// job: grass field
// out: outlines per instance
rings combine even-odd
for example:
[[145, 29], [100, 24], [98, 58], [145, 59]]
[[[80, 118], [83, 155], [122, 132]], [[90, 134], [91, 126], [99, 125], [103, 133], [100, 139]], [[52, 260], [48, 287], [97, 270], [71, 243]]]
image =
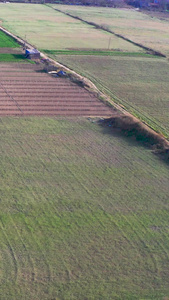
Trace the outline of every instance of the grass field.
[[168, 167], [148, 150], [113, 133], [110, 127], [103, 127], [84, 119], [18, 118], [6, 118], [0, 118], [0, 166], [1, 185], [0, 220], [1, 229], [0, 234], [0, 294], [2, 300], [14, 299], [38, 299], [81, 300], [136, 299], [146, 299], [159, 300], [166, 299], [169, 295], [168, 280], [169, 275], [168, 200], [169, 187], [168, 182], [169, 178]]
[[69, 48], [105, 49], [112, 48], [132, 52], [144, 52], [139, 48], [121, 39], [116, 37], [109, 33], [104, 32], [77, 20], [75, 20], [46, 6], [42, 5], [16, 4], [5, 4], [0, 4], [0, 19], [4, 27], [13, 33], [25, 39], [37, 47], [43, 49], [65, 49]]
[[[28, 62], [28, 61], [28, 60], [26, 60], [23, 54], [16, 54], [4, 53], [0, 53], [0, 62], [23, 62], [24, 60]], [[31, 61], [29, 61], [30, 63], [34, 63]]]
[[22, 61], [22, 63], [25, 59], [24, 55], [23, 55], [19, 44], [12, 38], [4, 33], [5, 32], [0, 31], [0, 62], [18, 62]]
[[4, 32], [0, 31], [0, 47], [5, 47], [18, 48], [19, 46], [17, 42], [10, 37], [5, 34]]
[[153, 48], [154, 50], [159, 51], [169, 56], [169, 19], [160, 19], [156, 17], [152, 17], [148, 15], [134, 10], [120, 9], [93, 7], [74, 6], [58, 5], [52, 5], [53, 7], [72, 14], [81, 18], [85, 20], [90, 21], [103, 26], [110, 29], [116, 33], [120, 34], [138, 43], [142, 44], [147, 47]]
[[142, 57], [98, 56], [81, 56], [51, 55], [55, 59], [83, 75], [91, 79], [99, 89], [108, 94], [118, 103], [123, 105], [129, 111], [140, 118], [147, 123], [153, 128], [169, 137], [169, 103], [168, 84], [169, 78], [168, 63], [165, 59]]
[[[0, 260], [0, 299], [7, 300], [86, 300], [169, 300], [169, 288], [168, 284], [169, 272], [169, 178], [168, 165], [150, 150], [133, 140], [122, 135], [110, 126], [104, 126], [89, 118], [50, 118], [40, 117], [0, 117]], [[109, 55], [110, 51], [105, 51], [111, 36], [42, 5], [14, 4], [0, 4], [0, 16], [3, 26], [42, 49], [46, 49], [52, 57], [91, 79], [100, 89], [111, 96], [119, 103], [161, 132], [169, 137], [168, 83], [169, 79], [168, 62], [162, 58], [147, 57], [136, 48], [128, 49], [128, 44], [121, 44], [124, 53]], [[111, 48], [118, 48], [116, 38]], [[97, 50], [97, 55], [93, 55], [93, 48]]]

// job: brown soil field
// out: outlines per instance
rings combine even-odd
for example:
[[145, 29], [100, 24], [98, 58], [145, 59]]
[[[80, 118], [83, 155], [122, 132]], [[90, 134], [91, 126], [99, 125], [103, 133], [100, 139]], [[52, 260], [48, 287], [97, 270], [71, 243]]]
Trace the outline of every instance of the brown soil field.
[[5, 47], [1, 48], [0, 46], [0, 53], [4, 53], [17, 54], [23, 54], [22, 48], [11, 48]]
[[101, 116], [106, 117], [114, 115], [114, 110], [103, 103], [85, 89], [72, 82], [67, 78], [54, 78], [46, 73], [40, 72], [40, 67], [35, 65], [21, 64], [1, 64], [0, 67], [1, 76], [0, 81], [0, 115], [29, 115], [74, 116]]

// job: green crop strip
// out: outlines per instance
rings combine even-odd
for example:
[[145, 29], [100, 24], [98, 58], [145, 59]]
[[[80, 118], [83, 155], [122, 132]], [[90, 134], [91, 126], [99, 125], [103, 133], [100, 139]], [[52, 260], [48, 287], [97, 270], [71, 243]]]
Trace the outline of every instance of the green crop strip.
[[[1, 52], [0, 57], [0, 62], [12, 62], [25, 61], [29, 61], [21, 54], [16, 54], [4, 53], [2, 54]], [[31, 62], [32, 64], [32, 61]]]
[[21, 46], [11, 37], [5, 34], [4, 32], [0, 31], [0, 47], [4, 47], [17, 48]]

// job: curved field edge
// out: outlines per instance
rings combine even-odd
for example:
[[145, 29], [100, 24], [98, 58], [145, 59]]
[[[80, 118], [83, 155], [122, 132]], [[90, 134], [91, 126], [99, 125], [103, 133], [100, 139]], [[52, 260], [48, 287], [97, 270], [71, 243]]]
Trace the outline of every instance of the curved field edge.
[[1, 142], [0, 146], [1, 164], [0, 172], [1, 178], [0, 227], [1, 286], [0, 290], [3, 300], [14, 299], [32, 299], [64, 299], [68, 300], [83, 299], [136, 299], [140, 298], [161, 300], [169, 296], [168, 282], [169, 270], [168, 208], [169, 177], [167, 166], [149, 151], [139, 146], [133, 141], [132, 145], [127, 140], [112, 132], [111, 128], [99, 126], [96, 122], [79, 118], [78, 120], [65, 118], [7, 118], [0, 118], [0, 128]]
[[[49, 56], [82, 75], [88, 78], [104, 93], [112, 97], [113, 101], [128, 110], [132, 114], [147, 124], [153, 129], [168, 138], [169, 134], [168, 121], [168, 93], [167, 76], [169, 76], [168, 71], [168, 64], [166, 60], [160, 59], [143, 58], [127, 57], [116, 57], [82, 56], [50, 55]], [[160, 82], [160, 90], [159, 87], [159, 80]]]

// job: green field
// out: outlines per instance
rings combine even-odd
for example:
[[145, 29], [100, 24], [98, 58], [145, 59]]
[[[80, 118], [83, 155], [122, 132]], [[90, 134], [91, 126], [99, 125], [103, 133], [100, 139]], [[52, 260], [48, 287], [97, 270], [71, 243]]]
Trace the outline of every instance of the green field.
[[169, 19], [161, 19], [156, 17], [152, 17], [148, 15], [141, 12], [136, 11], [133, 9], [120, 9], [97, 7], [70, 6], [62, 5], [53, 5], [53, 7], [72, 14], [81, 18], [87, 21], [91, 21], [104, 27], [108, 28], [114, 32], [130, 39], [135, 42], [139, 43], [145, 46], [161, 52], [169, 56]]
[[102, 56], [82, 56], [50, 55], [55, 59], [93, 81], [100, 90], [109, 95], [119, 104], [123, 105], [126, 109], [147, 123], [153, 128], [169, 137], [169, 90], [168, 86], [169, 78], [169, 70], [168, 72], [169, 64], [165, 59], [159, 58], [140, 57]]
[[169, 176], [167, 165], [161, 161], [151, 151], [112, 132], [110, 127], [103, 127], [84, 119], [75, 120], [71, 119], [33, 118], [6, 118], [0, 118], [0, 157], [1, 196], [0, 209], [0, 294], [2, 300], [26, 299], [88, 300], [141, 299], [163, 300], [169, 296], [168, 278], [169, 274], [169, 230], [168, 226], [169, 216], [168, 212]]
[[[117, 130], [89, 118], [1, 117], [0, 122], [0, 299], [5, 300], [161, 300], [169, 299], [169, 185], [168, 164], [140, 143], [124, 136]], [[51, 8], [43, 5], [15, 4], [0, 4], [0, 19], [4, 27], [48, 53], [53, 58], [92, 80], [101, 90], [121, 105], [147, 123], [153, 128], [169, 137], [169, 95], [168, 91], [169, 73], [169, 65], [167, 59], [149, 56], [137, 47], [93, 27], [58, 12]], [[145, 18], [143, 14], [133, 11], [115, 10], [103, 8], [90, 8], [70, 6], [71, 13], [77, 12], [94, 22], [98, 20], [100, 13], [100, 21], [112, 26], [111, 12], [117, 13], [116, 22], [117, 30], [127, 32], [131, 21], [131, 37], [143, 39], [143, 35], [138, 33], [138, 25], [141, 33], [143, 25], [140, 20], [143, 17], [148, 40], [149, 35], [150, 17]], [[0, 61], [15, 58], [15, 54], [6, 54], [0, 53]], [[165, 47], [161, 50], [168, 51], [167, 39], [165, 44], [162, 36], [160, 42]], [[159, 30], [152, 37], [153, 41], [159, 38]], [[66, 10], [68, 6], [56, 6]], [[166, 21], [158, 21], [166, 25]]]
[[109, 33], [104, 32], [77, 20], [75, 20], [61, 13], [57, 12], [51, 8], [43, 5], [16, 4], [0, 4], [0, 19], [4, 27], [16, 35], [21, 37], [34, 45], [40, 49], [68, 49], [73, 48], [80, 49], [78, 48], [87, 49], [109, 49], [107, 48], [119, 49], [131, 52], [143, 52], [143, 50], [121, 39], [116, 37]]
[[31, 61], [26, 60], [26, 59], [23, 54], [16, 54], [4, 53], [0, 53], [0, 62], [20, 62], [21, 60], [22, 64], [24, 60], [27, 62], [29, 62], [34, 63]]
[[5, 34], [4, 32], [0, 31], [0, 48], [3, 47], [16, 48], [20, 47], [19, 46], [17, 42], [15, 42], [15, 40]]
[[[24, 55], [18, 53], [14, 54], [15, 53], [9, 53], [13, 51], [13, 47], [14, 48], [17, 48], [15, 50], [20, 50], [20, 45], [12, 38], [4, 33], [5, 32], [0, 31], [0, 62], [17, 62], [22, 61], [22, 63], [25, 58], [24, 59]], [[6, 53], [1, 53], [1, 49], [3, 49], [4, 52], [8, 52]]]

